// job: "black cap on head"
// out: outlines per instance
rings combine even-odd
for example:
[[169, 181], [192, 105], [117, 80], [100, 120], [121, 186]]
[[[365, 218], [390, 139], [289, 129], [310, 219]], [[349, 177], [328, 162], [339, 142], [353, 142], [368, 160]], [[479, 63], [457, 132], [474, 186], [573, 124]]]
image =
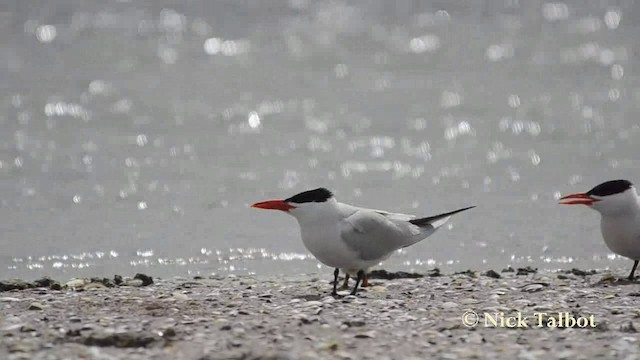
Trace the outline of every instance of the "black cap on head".
[[612, 180], [614, 181], [609, 181], [598, 185], [593, 188], [586, 193], [587, 195], [604, 196], [612, 195], [624, 192], [633, 186], [633, 184], [626, 180]]
[[324, 202], [331, 198], [333, 195], [330, 191], [325, 188], [319, 188], [302, 192], [284, 200], [285, 202], [292, 203], [296, 203], [301, 204], [299, 203], [318, 202]]

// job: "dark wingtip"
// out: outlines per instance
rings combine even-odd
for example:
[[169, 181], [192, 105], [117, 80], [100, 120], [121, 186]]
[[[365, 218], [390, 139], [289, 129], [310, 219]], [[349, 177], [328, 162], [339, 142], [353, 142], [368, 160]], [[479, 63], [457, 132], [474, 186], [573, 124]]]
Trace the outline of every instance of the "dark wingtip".
[[419, 226], [423, 226], [439, 219], [447, 217], [476, 207], [477, 206], [470, 206], [464, 208], [441, 214], [429, 217], [422, 218], [409, 220], [409, 222], [415, 225]]

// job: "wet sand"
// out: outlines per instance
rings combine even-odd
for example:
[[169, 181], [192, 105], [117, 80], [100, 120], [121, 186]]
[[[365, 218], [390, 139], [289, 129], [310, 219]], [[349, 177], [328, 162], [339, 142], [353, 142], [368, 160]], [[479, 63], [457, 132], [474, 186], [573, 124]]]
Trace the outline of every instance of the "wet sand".
[[[595, 273], [576, 270], [564, 273], [534, 272], [531, 268], [510, 272], [469, 272], [445, 275], [434, 271], [421, 278], [376, 279], [356, 296], [330, 297], [330, 274], [271, 277], [234, 277], [153, 279], [152, 284], [144, 277], [94, 281], [75, 280], [61, 284], [45, 281], [39, 284], [47, 287], [6, 290], [11, 282], [2, 282], [0, 296], [0, 359], [56, 359], [79, 358], [102, 359], [412, 359], [436, 358], [445, 359], [495, 358], [510, 359], [549, 359], [635, 358], [640, 355], [638, 335], [640, 284], [621, 281], [609, 272]], [[621, 268], [615, 275], [625, 275]]]

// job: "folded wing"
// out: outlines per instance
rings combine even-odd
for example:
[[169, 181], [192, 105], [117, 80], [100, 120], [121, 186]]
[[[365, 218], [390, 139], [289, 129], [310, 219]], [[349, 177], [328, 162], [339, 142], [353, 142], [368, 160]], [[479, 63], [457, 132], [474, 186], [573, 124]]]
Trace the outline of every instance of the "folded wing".
[[369, 209], [359, 209], [340, 221], [340, 230], [342, 239], [349, 248], [357, 252], [362, 260], [382, 260], [389, 256], [393, 251], [409, 246], [429, 236], [445, 223], [455, 214], [473, 207], [469, 207], [438, 215], [417, 219], [411, 215], [401, 214]]
[[357, 252], [362, 260], [382, 260], [388, 256], [394, 251], [401, 248], [412, 244], [424, 238], [432, 233], [435, 229], [428, 229], [412, 224], [405, 218], [401, 219], [393, 214], [364, 209], [357, 211], [345, 218], [340, 223], [340, 230], [342, 238], [349, 248]]

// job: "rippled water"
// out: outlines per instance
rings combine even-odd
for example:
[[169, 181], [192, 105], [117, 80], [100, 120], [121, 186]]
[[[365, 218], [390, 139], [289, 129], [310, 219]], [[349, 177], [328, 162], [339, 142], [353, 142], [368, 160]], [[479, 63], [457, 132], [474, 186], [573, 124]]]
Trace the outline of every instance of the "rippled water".
[[437, 266], [449, 271], [531, 265], [549, 269], [579, 267], [628, 267], [630, 262], [611, 255], [600, 238], [597, 213], [584, 208], [557, 206], [560, 193], [585, 190], [606, 179], [626, 178], [640, 182], [640, 62], [638, 58], [640, 6], [632, 1], [575, 1], [550, 3], [518, 0], [472, 2], [305, 1], [40, 1], [22, 0], [0, 9], [0, 219], [0, 277], [103, 275], [141, 271], [160, 276], [239, 272], [291, 273], [317, 271], [318, 263], [303, 249], [295, 220], [282, 214], [253, 210], [247, 204], [270, 198], [285, 197], [319, 185], [333, 189], [341, 201], [425, 216], [474, 204], [479, 208], [456, 217], [445, 230], [389, 259], [386, 268], [421, 271]]

